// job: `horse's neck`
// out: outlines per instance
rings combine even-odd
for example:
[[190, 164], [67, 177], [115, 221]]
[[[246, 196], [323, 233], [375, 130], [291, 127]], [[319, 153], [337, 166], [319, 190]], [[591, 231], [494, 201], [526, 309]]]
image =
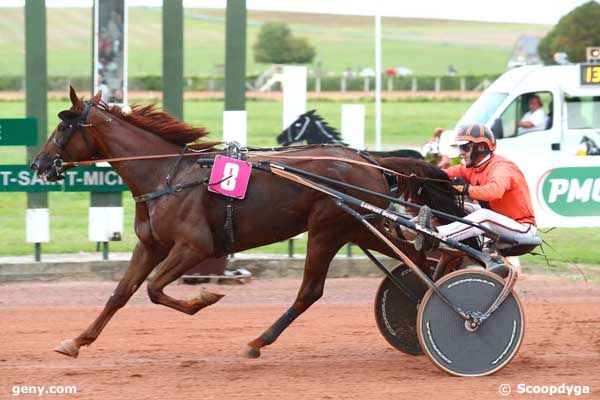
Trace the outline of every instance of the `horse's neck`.
[[[133, 157], [166, 154], [175, 154], [180, 152], [179, 146], [169, 142], [154, 134], [117, 118], [113, 118], [109, 124], [104, 124], [100, 136], [103, 155], [107, 158]], [[164, 185], [164, 180], [175, 158], [165, 158], [163, 159], [154, 159], [111, 162], [111, 165], [129, 187], [132, 193], [136, 195], [150, 192]]]
[[328, 132], [319, 120], [311, 120], [310, 126], [307, 130], [307, 143], [310, 144], [327, 143], [340, 144], [340, 141], [336, 140], [334, 135]]

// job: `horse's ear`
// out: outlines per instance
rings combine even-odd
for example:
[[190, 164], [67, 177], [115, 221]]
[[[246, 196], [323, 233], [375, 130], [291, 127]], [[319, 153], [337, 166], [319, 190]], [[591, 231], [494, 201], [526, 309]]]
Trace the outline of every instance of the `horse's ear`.
[[313, 110], [310, 110], [305, 114], [312, 115], [316, 112], [316, 109], [311, 109]]
[[70, 99], [74, 108], [78, 108], [79, 107], [81, 103], [76, 93], [74, 88], [70, 85], [70, 95], [69, 93]]
[[98, 105], [100, 102], [102, 97], [102, 93], [101, 90], [98, 90], [98, 91], [95, 96], [94, 95], [91, 99], [91, 102], [96, 105]]

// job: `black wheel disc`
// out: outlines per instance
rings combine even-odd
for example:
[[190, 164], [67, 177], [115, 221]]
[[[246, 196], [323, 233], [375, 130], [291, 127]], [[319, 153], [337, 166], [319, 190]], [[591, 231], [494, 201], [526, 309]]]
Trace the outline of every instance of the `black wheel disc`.
[[[398, 350], [411, 355], [419, 355], [423, 354], [418, 338], [416, 324], [418, 303], [411, 299], [386, 276], [377, 290], [375, 301], [375, 315], [378, 328], [388, 343]], [[421, 281], [404, 263], [400, 263], [392, 271], [393, 275], [406, 285], [419, 300], [423, 298], [427, 288]], [[430, 262], [435, 269], [435, 259]]]
[[[492, 374], [505, 366], [515, 355], [522, 341], [524, 330], [524, 319], [521, 305], [513, 291], [492, 315], [475, 329], [468, 329], [464, 320], [436, 295], [433, 291], [429, 290], [425, 295], [420, 305], [417, 322], [419, 340], [423, 349], [436, 366], [453, 375], [464, 376], [480, 376]], [[497, 298], [504, 285], [504, 281], [499, 277], [486, 271], [461, 270], [450, 274], [440, 279], [437, 283], [440, 290], [450, 302], [468, 314], [473, 313], [483, 314]]]

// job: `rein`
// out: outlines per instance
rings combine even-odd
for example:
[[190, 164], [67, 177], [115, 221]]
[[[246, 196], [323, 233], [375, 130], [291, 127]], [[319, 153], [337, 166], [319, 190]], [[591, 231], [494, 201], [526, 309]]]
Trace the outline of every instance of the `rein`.
[[406, 178], [411, 178], [419, 180], [431, 181], [435, 182], [448, 183], [448, 181], [440, 179], [421, 177], [414, 174], [409, 175], [400, 173], [396, 171], [381, 166], [360, 161], [351, 160], [344, 158], [339, 157], [319, 156], [310, 157], [308, 156], [284, 156], [276, 155], [260, 154], [255, 155], [250, 155], [255, 157], [276, 158], [286, 159], [309, 160], [324, 160], [339, 161], [378, 169], [387, 173]]
[[130, 161], [137, 160], [145, 160], [167, 158], [179, 157], [192, 156], [196, 156], [206, 154], [218, 154], [221, 152], [210, 152], [202, 150], [191, 150], [194, 152], [188, 153], [178, 153], [155, 155], [139, 156], [121, 157], [102, 159], [98, 159], [82, 161], [64, 162], [61, 165], [64, 167], [89, 166], [97, 163], [110, 162]]
[[[255, 153], [248, 152], [249, 157], [258, 157], [302, 160], [325, 161], [339, 161], [378, 169], [384, 172], [405, 178], [444, 183], [448, 183], [446, 180], [422, 177], [412, 174], [408, 175], [377, 165], [365, 162], [352, 160], [340, 157], [318, 156], [308, 157], [310, 156], [293, 156], [273, 155], [259, 152]], [[98, 159], [82, 161], [64, 162], [60, 164], [61, 168], [80, 166], [86, 166], [104, 162], [114, 162], [138, 160], [145, 160], [167, 158], [204, 155], [205, 154], [221, 154], [223, 151], [212, 151], [196, 150], [191, 153], [177, 153], [156, 155], [121, 157], [102, 159]]]

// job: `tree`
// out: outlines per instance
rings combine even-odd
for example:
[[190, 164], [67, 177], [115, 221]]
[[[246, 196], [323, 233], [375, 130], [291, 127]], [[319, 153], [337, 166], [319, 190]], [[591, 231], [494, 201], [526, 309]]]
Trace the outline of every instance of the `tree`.
[[541, 40], [538, 49], [541, 59], [548, 64], [554, 63], [553, 58], [553, 54], [557, 52], [563, 52], [567, 53], [569, 60], [573, 62], [586, 62], [586, 47], [595, 46], [600, 46], [600, 16], [600, 5], [595, 1], [590, 1], [576, 8], [568, 14], [561, 18], [557, 25]]
[[261, 63], [289, 64], [293, 63], [302, 64], [311, 62], [316, 53], [315, 49], [308, 43], [307, 39], [294, 37], [286, 23], [282, 22], [269, 22], [262, 26], [258, 35], [257, 41], [253, 47], [255, 61]]

